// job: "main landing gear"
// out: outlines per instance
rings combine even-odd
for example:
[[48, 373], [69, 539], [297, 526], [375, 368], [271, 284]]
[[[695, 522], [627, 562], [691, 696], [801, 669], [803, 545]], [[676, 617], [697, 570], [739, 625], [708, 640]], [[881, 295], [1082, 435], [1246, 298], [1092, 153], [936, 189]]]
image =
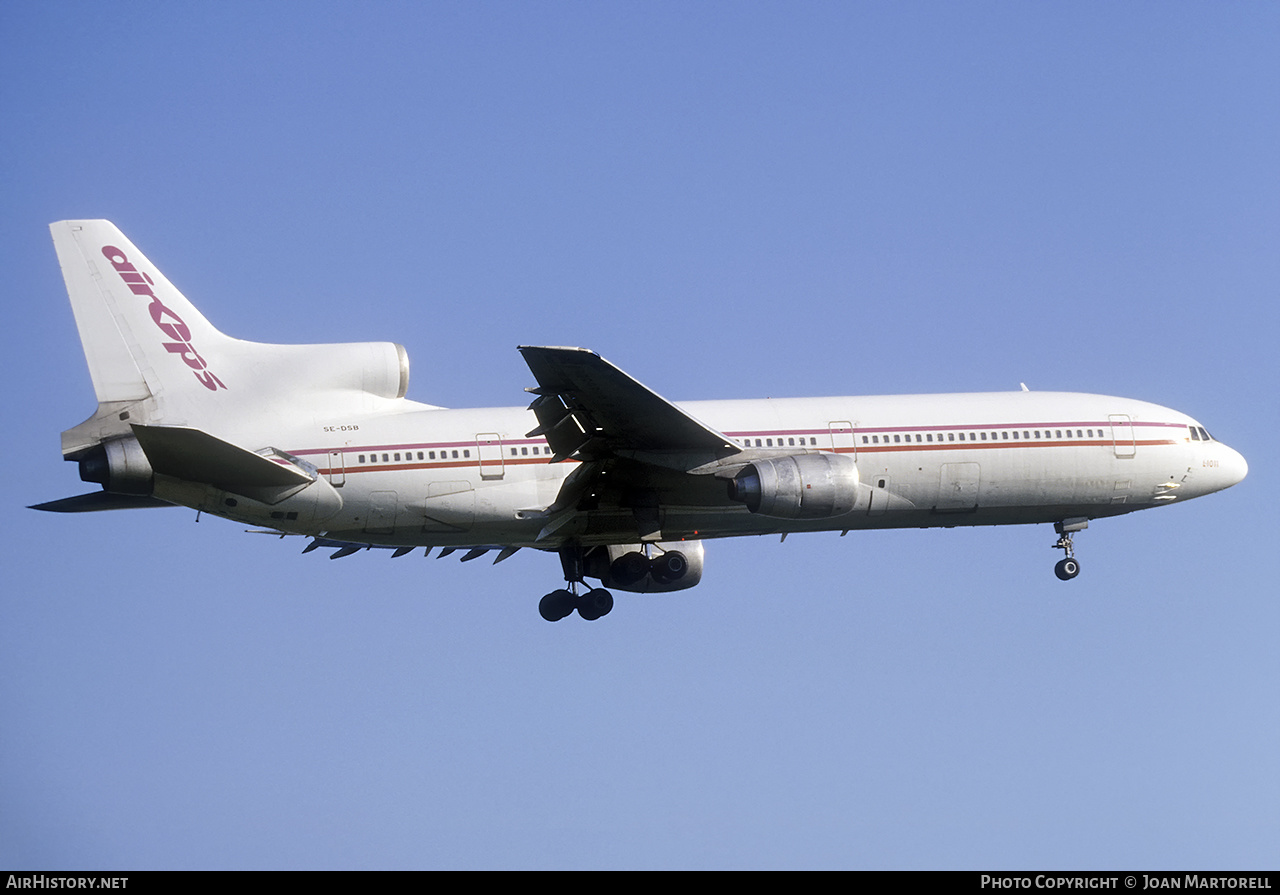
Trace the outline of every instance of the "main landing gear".
[[613, 595], [607, 590], [602, 588], [588, 589], [579, 594], [578, 589], [580, 582], [569, 582], [569, 588], [556, 590], [544, 596], [539, 603], [539, 612], [545, 620], [553, 622], [561, 620], [576, 610], [583, 619], [590, 621], [596, 620], [610, 612], [614, 604]]
[[553, 622], [561, 620], [576, 610], [583, 620], [594, 621], [608, 614], [613, 608], [614, 598], [608, 590], [601, 588], [587, 588], [584, 579], [584, 549], [567, 545], [559, 551], [565, 578], [568, 586], [545, 595], [539, 603], [539, 612], [545, 620]]
[[1065, 558], [1056, 563], [1054, 569], [1055, 575], [1061, 580], [1066, 581], [1074, 578], [1080, 573], [1080, 565], [1074, 556], [1072, 537], [1075, 532], [1088, 528], [1088, 519], [1075, 518], [1065, 520], [1054, 525], [1055, 530], [1060, 536], [1058, 540], [1052, 547], [1064, 550]]

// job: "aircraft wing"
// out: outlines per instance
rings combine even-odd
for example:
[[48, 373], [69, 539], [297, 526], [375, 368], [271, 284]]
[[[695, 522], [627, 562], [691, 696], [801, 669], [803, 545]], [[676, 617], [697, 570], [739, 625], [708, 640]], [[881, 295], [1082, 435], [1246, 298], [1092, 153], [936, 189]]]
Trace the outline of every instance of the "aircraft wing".
[[587, 461], [621, 457], [686, 471], [740, 452], [732, 440], [686, 413], [595, 353], [581, 348], [520, 346], [521, 353], [539, 385], [526, 390], [538, 396], [530, 406], [540, 423], [527, 437], [545, 436], [554, 452], [553, 462], [572, 458]]

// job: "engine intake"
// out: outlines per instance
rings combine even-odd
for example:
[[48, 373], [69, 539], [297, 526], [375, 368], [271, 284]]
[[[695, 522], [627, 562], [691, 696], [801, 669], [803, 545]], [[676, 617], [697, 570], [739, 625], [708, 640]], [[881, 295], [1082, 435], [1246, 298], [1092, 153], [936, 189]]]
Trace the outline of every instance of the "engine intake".
[[792, 519], [828, 518], [846, 514], [854, 510], [858, 495], [859, 477], [856, 463], [849, 456], [827, 453], [815, 453], [757, 460], [747, 466], [729, 482], [729, 499], [745, 504], [750, 511], [764, 516]]

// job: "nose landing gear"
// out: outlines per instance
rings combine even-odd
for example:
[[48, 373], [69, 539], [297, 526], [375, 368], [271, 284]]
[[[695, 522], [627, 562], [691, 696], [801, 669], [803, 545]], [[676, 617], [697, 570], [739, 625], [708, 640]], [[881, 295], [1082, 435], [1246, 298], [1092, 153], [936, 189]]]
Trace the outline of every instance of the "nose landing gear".
[[1072, 539], [1075, 532], [1086, 529], [1088, 525], [1088, 520], [1084, 518], [1072, 518], [1054, 524], [1055, 531], [1060, 535], [1058, 541], [1052, 547], [1064, 550], [1065, 558], [1056, 563], [1054, 569], [1055, 574], [1059, 579], [1064, 581], [1071, 580], [1080, 573], [1080, 563], [1075, 559]]

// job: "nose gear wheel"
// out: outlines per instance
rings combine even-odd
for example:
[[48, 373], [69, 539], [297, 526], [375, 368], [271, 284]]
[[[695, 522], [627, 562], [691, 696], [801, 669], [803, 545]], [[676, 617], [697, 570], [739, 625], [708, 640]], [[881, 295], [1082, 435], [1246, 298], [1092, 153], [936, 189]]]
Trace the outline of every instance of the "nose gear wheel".
[[1053, 547], [1064, 551], [1066, 557], [1055, 564], [1054, 571], [1057, 578], [1064, 581], [1070, 580], [1076, 577], [1080, 571], [1080, 563], [1074, 558], [1073, 537], [1074, 533], [1087, 527], [1087, 520], [1068, 520], [1063, 522], [1055, 523], [1055, 531], [1059, 534], [1059, 538]]

